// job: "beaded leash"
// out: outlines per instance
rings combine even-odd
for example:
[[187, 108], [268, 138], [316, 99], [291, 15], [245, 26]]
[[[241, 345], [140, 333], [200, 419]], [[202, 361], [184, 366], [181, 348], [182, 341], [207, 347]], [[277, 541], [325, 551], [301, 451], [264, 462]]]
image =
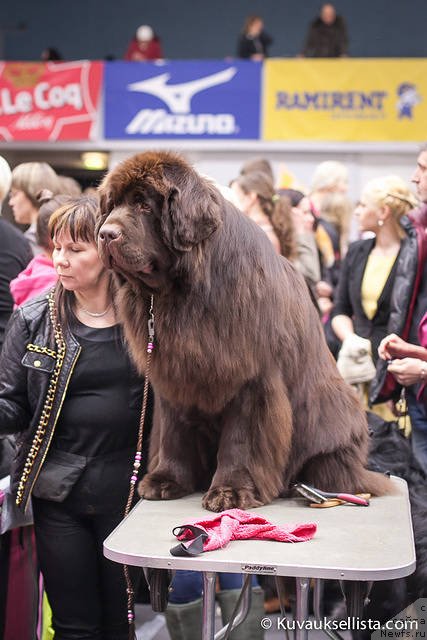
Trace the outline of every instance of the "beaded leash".
[[[124, 514], [124, 518], [129, 514], [133, 501], [135, 489], [142, 458], [142, 449], [144, 426], [148, 397], [151, 357], [154, 347], [154, 326], [153, 297], [151, 295], [148, 324], [148, 333], [147, 354], [143, 397], [138, 434], [137, 446], [131, 479], [130, 480], [130, 488]], [[126, 582], [127, 600], [127, 611], [129, 627], [129, 639], [132, 640], [135, 638], [134, 592], [129, 572], [129, 566], [124, 564], [124, 573]]]

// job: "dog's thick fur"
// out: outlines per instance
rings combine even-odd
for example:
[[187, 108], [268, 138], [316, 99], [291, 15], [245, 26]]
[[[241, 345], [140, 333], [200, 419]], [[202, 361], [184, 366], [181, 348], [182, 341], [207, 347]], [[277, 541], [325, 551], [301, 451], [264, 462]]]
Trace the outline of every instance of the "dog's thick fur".
[[145, 152], [124, 161], [107, 175], [100, 188], [101, 211], [99, 245], [104, 261], [118, 274], [118, 304], [130, 350], [139, 371], [144, 375], [146, 367], [147, 324], [150, 295], [154, 294], [155, 342], [150, 374], [156, 402], [149, 471], [140, 485], [140, 492], [148, 499], [174, 499], [198, 490], [207, 490], [202, 504], [215, 512], [234, 507], [249, 508], [270, 502], [298, 478], [326, 490], [387, 492], [389, 480], [364, 468], [367, 456], [368, 436], [365, 414], [353, 391], [341, 378], [326, 345], [318, 314], [310, 299], [305, 282], [289, 262], [276, 254], [265, 233], [222, 197], [218, 190], [178, 155], [162, 152]]

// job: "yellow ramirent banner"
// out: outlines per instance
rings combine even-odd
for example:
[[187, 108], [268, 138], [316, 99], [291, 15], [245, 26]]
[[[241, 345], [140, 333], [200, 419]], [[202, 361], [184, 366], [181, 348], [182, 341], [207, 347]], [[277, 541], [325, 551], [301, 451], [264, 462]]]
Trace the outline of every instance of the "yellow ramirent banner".
[[298, 141], [310, 140], [339, 141], [425, 141], [427, 137], [427, 59], [327, 59], [266, 60], [264, 71], [263, 139]]

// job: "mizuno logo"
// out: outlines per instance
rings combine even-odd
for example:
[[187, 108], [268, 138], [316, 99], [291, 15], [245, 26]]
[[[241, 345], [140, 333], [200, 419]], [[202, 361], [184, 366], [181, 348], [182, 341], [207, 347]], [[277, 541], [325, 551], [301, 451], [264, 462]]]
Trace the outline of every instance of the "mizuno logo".
[[185, 83], [177, 84], [167, 84], [170, 78], [170, 73], [165, 73], [149, 79], [129, 84], [127, 88], [131, 91], [136, 91], [150, 94], [162, 100], [174, 114], [187, 114], [191, 112], [191, 101], [194, 95], [209, 88], [228, 82], [234, 77], [237, 71], [236, 67], [230, 67], [218, 73]]

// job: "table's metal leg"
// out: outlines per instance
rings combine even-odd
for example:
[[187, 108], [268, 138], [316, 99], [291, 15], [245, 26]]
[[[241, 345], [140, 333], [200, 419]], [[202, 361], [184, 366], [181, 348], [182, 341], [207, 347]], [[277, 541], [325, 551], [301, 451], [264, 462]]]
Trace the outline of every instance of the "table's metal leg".
[[216, 572], [203, 572], [203, 595], [202, 630], [202, 640], [214, 640], [215, 632], [215, 600]]
[[323, 617], [323, 600], [324, 582], [322, 579], [317, 578], [314, 579], [313, 598], [313, 606], [314, 616], [316, 620], [321, 620]]
[[307, 640], [308, 636], [308, 631], [305, 622], [308, 618], [308, 602], [310, 583], [310, 579], [308, 578], [296, 577], [296, 598], [295, 623], [294, 640]]
[[366, 605], [369, 601], [368, 597], [372, 587], [373, 582], [351, 581], [342, 581], [340, 584], [345, 598], [348, 616], [362, 619], [364, 615], [364, 610]]

